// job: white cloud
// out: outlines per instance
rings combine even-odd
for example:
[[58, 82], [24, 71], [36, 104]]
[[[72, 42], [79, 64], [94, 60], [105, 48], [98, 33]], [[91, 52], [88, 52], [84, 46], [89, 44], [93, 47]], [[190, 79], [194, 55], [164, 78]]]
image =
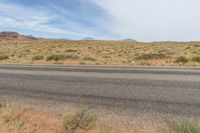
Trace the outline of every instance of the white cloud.
[[126, 38], [132, 38], [144, 41], [165, 40], [177, 40], [181, 41], [196, 40], [200, 40], [200, 24], [199, 26], [200, 20], [200, 7], [199, 9], [200, 1], [198, 0], [95, 0], [95, 3], [104, 9], [112, 19], [108, 28], [114, 32]]
[[50, 24], [48, 23], [52, 20], [58, 19], [56, 14], [45, 9], [37, 8], [39, 9], [34, 8], [34, 9], [23, 6], [11, 4], [5, 4], [0, 2], [0, 26], [3, 27], [12, 28], [16, 28], [20, 29], [36, 31], [41, 32], [51, 33], [62, 34], [78, 36], [85, 36], [85, 35], [78, 32], [74, 32], [69, 30], [66, 30], [61, 28], [57, 28], [57, 27]]

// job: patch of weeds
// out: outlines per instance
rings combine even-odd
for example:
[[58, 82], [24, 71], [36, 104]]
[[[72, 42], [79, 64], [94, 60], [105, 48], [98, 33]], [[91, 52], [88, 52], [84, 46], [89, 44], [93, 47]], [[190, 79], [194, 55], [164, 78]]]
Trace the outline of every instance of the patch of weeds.
[[182, 56], [178, 57], [175, 61], [177, 63], [185, 63], [189, 62], [189, 59], [188, 58], [184, 56]]
[[113, 133], [113, 129], [110, 127], [104, 124], [102, 124], [101, 126], [100, 124], [100, 129], [99, 133]]
[[80, 60], [79, 64], [81, 65], [85, 65], [86, 63], [82, 60]]
[[5, 123], [9, 124], [12, 123], [15, 119], [14, 112], [10, 110], [5, 110], [4, 115], [3, 113], [2, 118], [4, 122]]
[[36, 55], [32, 57], [32, 59], [33, 61], [45, 59], [44, 58], [42, 55]]
[[96, 61], [98, 60], [92, 57], [87, 56], [83, 58], [83, 60], [88, 61]]
[[54, 61], [65, 60], [65, 55], [63, 54], [55, 54], [47, 56], [46, 60], [49, 61]]
[[69, 49], [65, 50], [65, 52], [77, 52], [77, 50], [72, 49]]
[[76, 60], [80, 58], [78, 55], [74, 54], [66, 54], [65, 57], [65, 59]]
[[145, 66], [151, 66], [151, 63], [147, 62], [140, 62], [140, 65]]
[[65, 60], [69, 59], [72, 60], [76, 60], [80, 58], [78, 55], [74, 54], [52, 54], [54, 55], [50, 55], [45, 59], [48, 61], [54, 61]]
[[191, 61], [200, 63], [200, 56], [194, 56], [196, 57], [192, 57]]
[[136, 56], [136, 60], [144, 60], [157, 59], [162, 59], [168, 57], [164, 54], [154, 53], [150, 54], [143, 54], [137, 57]]
[[87, 109], [82, 109], [74, 113], [65, 115], [63, 119], [62, 130], [62, 132], [60, 133], [73, 133], [78, 129], [87, 130], [87, 131], [95, 127], [97, 119], [95, 114], [94, 114]]
[[2, 119], [5, 124], [13, 125], [14, 126], [19, 129], [25, 124], [25, 123], [17, 118], [17, 115], [15, 115], [14, 111], [8, 109], [4, 109], [4, 113], [2, 115]]
[[174, 121], [173, 124], [173, 130], [174, 128], [175, 132], [180, 133], [200, 133], [200, 123], [191, 122], [187, 121]]
[[9, 56], [5, 55], [0, 55], [0, 60], [5, 60], [9, 59]]

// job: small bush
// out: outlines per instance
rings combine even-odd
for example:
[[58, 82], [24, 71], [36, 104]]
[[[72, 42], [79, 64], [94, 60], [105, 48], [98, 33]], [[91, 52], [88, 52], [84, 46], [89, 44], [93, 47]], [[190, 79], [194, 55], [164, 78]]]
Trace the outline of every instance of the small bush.
[[55, 54], [48, 56], [46, 60], [49, 61], [55, 60], [53, 61], [65, 60], [65, 55], [63, 54]]
[[200, 56], [195, 56], [194, 58], [193, 56], [191, 60], [194, 62], [199, 62], [200, 64]]
[[88, 61], [98, 61], [96, 59], [92, 57], [87, 56], [83, 58], [83, 60]]
[[173, 123], [173, 127], [176, 132], [179, 133], [200, 133], [200, 124], [198, 123], [186, 121], [174, 121]]
[[92, 113], [87, 109], [82, 109], [78, 111], [73, 114], [66, 114], [68, 115], [64, 116], [63, 120], [63, 124], [62, 127], [63, 125], [62, 133], [74, 133], [77, 129], [81, 128], [79, 129], [85, 130], [89, 130], [95, 127], [97, 118], [95, 117], [97, 116]]
[[135, 58], [138, 60], [143, 60], [156, 59], [161, 59], [166, 58], [166, 55], [162, 54], [153, 53], [151, 54], [143, 54]]
[[65, 57], [65, 59], [76, 60], [80, 58], [78, 55], [74, 54], [66, 54]]
[[187, 57], [183, 56], [179, 57], [178, 57], [175, 62], [180, 63], [185, 63], [189, 62], [189, 59]]
[[65, 50], [65, 52], [77, 52], [77, 50], [72, 49], [69, 49]]
[[5, 55], [0, 55], [0, 60], [4, 60], [9, 59], [9, 56]]
[[42, 55], [36, 55], [32, 57], [32, 59], [33, 61], [45, 59], [44, 58]]
[[15, 120], [14, 113], [10, 110], [6, 110], [2, 117], [2, 118], [5, 124], [6, 123], [10, 123], [14, 121]]
[[48, 61], [52, 61], [52, 60], [56, 61], [69, 59], [74, 60], [80, 59], [79, 58], [79, 56], [74, 54], [56, 54], [48, 56], [46, 60]]
[[3, 122], [6, 124], [12, 125], [18, 128], [19, 130], [24, 124], [24, 122], [18, 119], [17, 116], [20, 114], [15, 114], [12, 110], [6, 109], [5, 109], [3, 114], [2, 117]]

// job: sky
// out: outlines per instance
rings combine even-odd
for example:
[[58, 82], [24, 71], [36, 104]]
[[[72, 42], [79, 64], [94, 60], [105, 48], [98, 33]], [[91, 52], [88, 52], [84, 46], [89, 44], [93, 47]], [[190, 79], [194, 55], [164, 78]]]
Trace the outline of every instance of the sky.
[[115, 40], [126, 39], [128, 38], [140, 41], [200, 41], [200, 7], [199, 9], [200, 1], [198, 0], [0, 0], [0, 31], [15, 31], [27, 35], [32, 35], [37, 37], [54, 38], [77, 39], [90, 38], [106, 40]]

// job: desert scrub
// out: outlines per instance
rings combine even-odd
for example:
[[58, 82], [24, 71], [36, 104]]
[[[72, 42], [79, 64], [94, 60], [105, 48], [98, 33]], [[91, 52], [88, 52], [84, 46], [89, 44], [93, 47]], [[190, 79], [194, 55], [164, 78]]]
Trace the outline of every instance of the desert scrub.
[[65, 50], [65, 52], [77, 52], [77, 50], [72, 49], [69, 49]]
[[185, 63], [189, 62], [189, 59], [188, 58], [184, 56], [182, 56], [178, 57], [175, 61], [177, 63]]
[[96, 61], [98, 60], [94, 58], [89, 56], [87, 56], [82, 59], [85, 61]]
[[98, 133], [114, 133], [112, 128], [104, 124], [101, 124], [100, 127], [100, 132]]
[[3, 115], [2, 114], [2, 118], [4, 122], [5, 123], [10, 123], [14, 121], [15, 120], [14, 113], [13, 111], [6, 109], [7, 110], [3, 110], [5, 111]]
[[87, 109], [81, 109], [74, 113], [70, 114], [69, 113], [64, 116], [63, 119], [62, 128], [62, 132], [60, 133], [73, 133], [77, 130], [80, 129], [89, 131], [87, 130], [89, 130], [95, 127], [96, 126], [96, 122], [97, 120], [96, 115], [91, 112]]
[[42, 55], [36, 55], [32, 57], [32, 59], [33, 61], [45, 59], [44, 58]]
[[49, 61], [54, 61], [65, 60], [65, 55], [63, 54], [55, 54], [47, 56], [46, 60]]
[[196, 57], [192, 57], [191, 61], [200, 63], [200, 56], [194, 56]]
[[139, 56], [136, 57], [136, 60], [145, 60], [156, 59], [160, 59], [167, 58], [167, 56], [163, 54], [153, 53], [149, 54], [143, 54]]
[[3, 110], [2, 119], [5, 124], [13, 125], [14, 126], [19, 129], [24, 125], [24, 122], [18, 119], [17, 116], [20, 114], [17, 114], [12, 110], [6, 108], [4, 109]]
[[5, 55], [0, 55], [0, 60], [5, 60], [9, 59], [9, 56]]
[[76, 60], [78, 60], [80, 58], [79, 55], [75, 54], [66, 54], [65, 57], [65, 59]]
[[173, 123], [173, 127], [176, 133], [200, 133], [200, 123], [191, 122], [187, 121], [174, 121]]
[[50, 55], [45, 59], [48, 61], [53, 61], [51, 60], [55, 61], [64, 60], [70, 59], [71, 60], [76, 60], [80, 58], [78, 55], [74, 54], [52, 54], [54, 55]]

